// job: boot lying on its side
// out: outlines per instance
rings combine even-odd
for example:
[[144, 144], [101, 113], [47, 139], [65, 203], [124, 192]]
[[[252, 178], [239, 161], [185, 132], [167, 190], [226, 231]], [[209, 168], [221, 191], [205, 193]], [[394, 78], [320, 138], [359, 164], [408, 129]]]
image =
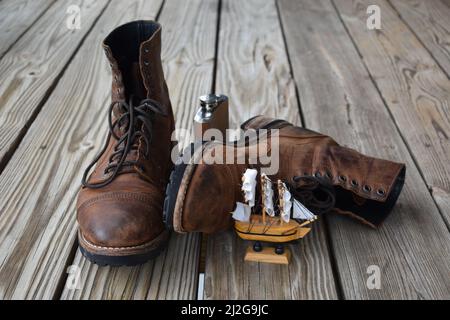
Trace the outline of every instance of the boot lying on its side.
[[[271, 176], [271, 180], [281, 179], [292, 185], [294, 189], [299, 187], [303, 177], [312, 176], [328, 182], [335, 191], [335, 210], [341, 213], [347, 214], [373, 227], [379, 226], [392, 209], [403, 187], [405, 174], [405, 165], [389, 161], [366, 156], [354, 150], [340, 146], [330, 137], [302, 128], [294, 126], [286, 121], [257, 116], [245, 122], [242, 126], [242, 130], [255, 129], [279, 129], [279, 171]], [[234, 209], [236, 202], [243, 202], [243, 197], [240, 187], [241, 177], [247, 167], [259, 168], [263, 166], [256, 164], [248, 164], [248, 157], [253, 148], [266, 147], [270, 150], [270, 139], [260, 139], [245, 146], [230, 145], [211, 141], [194, 151], [189, 163], [178, 163], [171, 177], [167, 190], [164, 210], [165, 220], [168, 226], [178, 232], [197, 232], [212, 233], [228, 229], [232, 224], [231, 213]], [[245, 154], [247, 162], [240, 164], [209, 164], [221, 152], [225, 160], [227, 154]]]

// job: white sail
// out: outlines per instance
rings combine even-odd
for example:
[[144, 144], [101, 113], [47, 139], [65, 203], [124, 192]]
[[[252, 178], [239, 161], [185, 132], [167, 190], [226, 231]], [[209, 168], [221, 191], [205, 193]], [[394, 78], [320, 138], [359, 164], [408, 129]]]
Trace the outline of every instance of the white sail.
[[241, 190], [244, 192], [245, 202], [248, 203], [249, 207], [253, 207], [255, 204], [256, 182], [257, 170], [253, 169], [246, 169], [246, 170], [242, 178], [243, 181]]
[[273, 217], [275, 214], [273, 199], [274, 192], [273, 191], [273, 187], [272, 183], [266, 174], [262, 173], [261, 175], [263, 180], [264, 180], [263, 188], [264, 196], [264, 205], [266, 212], [268, 215]]
[[232, 213], [232, 218], [236, 220], [244, 222], [248, 222], [250, 220], [251, 208], [246, 204], [240, 202], [236, 202], [236, 208]]
[[287, 223], [289, 222], [290, 218], [291, 210], [292, 206], [291, 195], [289, 191], [288, 190], [287, 186], [283, 183], [283, 196], [282, 194], [283, 200], [283, 207], [281, 211], [281, 218]]
[[299, 201], [295, 199], [293, 199], [293, 218], [295, 219], [299, 219], [312, 221], [318, 218], [317, 217], [316, 215], [315, 215], [309, 210]]

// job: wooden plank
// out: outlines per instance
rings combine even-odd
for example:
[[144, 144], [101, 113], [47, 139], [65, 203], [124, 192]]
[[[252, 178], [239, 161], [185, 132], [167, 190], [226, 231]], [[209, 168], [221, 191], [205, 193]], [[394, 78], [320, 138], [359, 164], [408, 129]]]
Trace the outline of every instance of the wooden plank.
[[[216, 31], [218, 4], [218, 0], [195, 0], [189, 3], [180, 0], [165, 2], [160, 22], [165, 26], [164, 44], [165, 52], [163, 56], [163, 61], [168, 79], [168, 85], [171, 95], [171, 101], [174, 109], [175, 123], [176, 128], [191, 130], [194, 116], [199, 106], [199, 96], [209, 93], [212, 87], [215, 53]], [[181, 150], [189, 145], [190, 141], [188, 136], [176, 136]], [[175, 14], [180, 17], [177, 22], [173, 17]]]
[[[138, 16], [149, 18], [154, 17], [160, 6], [162, 1], [147, 1], [123, 2], [117, 0], [110, 4], [105, 13], [89, 35], [44, 106], [0, 177], [0, 295], [1, 299], [18, 298], [48, 298], [59, 297], [60, 285], [65, 278], [66, 266], [74, 252], [74, 245], [76, 236], [75, 203], [83, 170], [98, 151], [103, 142], [106, 131], [106, 114], [110, 99], [111, 74], [101, 46], [103, 39], [118, 23], [128, 21]], [[51, 59], [60, 58], [52, 55]]]
[[[276, 6], [274, 1], [250, 1], [224, 0], [222, 6], [217, 70], [216, 91], [230, 96], [230, 116], [233, 126], [237, 127], [248, 118], [260, 114], [286, 119], [300, 125], [298, 104], [283, 39]], [[244, 261], [245, 252], [249, 243], [241, 240], [231, 231], [209, 237], [206, 261], [204, 298], [209, 299], [334, 299], [337, 295], [325, 235], [325, 224], [316, 222], [313, 232], [296, 244], [288, 245], [293, 255], [290, 266], [272, 265]]]
[[70, 30], [66, 27], [66, 11], [68, 4], [63, 1], [57, 2], [47, 10], [43, 16], [34, 24], [4, 56], [0, 61], [0, 106], [0, 172], [18, 144], [30, 123], [38, 113], [43, 100], [49, 93], [66, 65], [84, 37], [89, 31], [106, 4], [107, 0], [77, 0], [70, 3], [72, 5], [79, 5], [82, 20], [80, 29]]
[[[309, 116], [304, 120], [311, 129], [324, 132], [336, 138], [339, 142], [371, 155], [407, 163], [407, 175], [405, 187], [394, 210], [380, 229], [374, 230], [343, 216], [329, 216], [331, 240], [344, 299], [426, 299], [450, 297], [450, 248], [449, 233], [445, 224], [391, 118], [369, 76], [333, 5], [327, 0], [297, 2], [290, 0], [281, 0], [279, 4], [290, 56], [304, 114]], [[373, 264], [380, 268], [381, 289], [371, 289], [366, 284], [369, 276], [367, 270]]]
[[54, 0], [5, 0], [0, 2], [0, 30], [3, 30], [0, 34], [0, 57], [12, 46], [29, 27], [33, 25], [40, 16], [53, 4]]
[[[388, 3], [384, 1], [374, 1], [362, 0], [353, 2], [337, 1], [336, 5], [363, 58], [379, 89], [384, 100], [415, 158], [430, 189], [448, 224], [450, 227], [450, 80], [433, 59]], [[366, 18], [365, 10], [359, 10], [371, 4], [376, 4], [380, 7], [382, 14], [382, 29], [378, 32], [371, 32], [365, 28]]]
[[336, 299], [337, 295], [329, 258], [326, 253], [327, 249], [323, 223], [317, 223], [309, 235], [302, 240], [288, 246], [292, 254], [289, 266], [251, 262], [243, 262], [247, 247], [252, 243], [240, 239], [231, 231], [219, 233], [208, 238], [205, 275], [204, 299], [211, 299], [303, 299]]
[[[174, 110], [179, 128], [191, 128], [192, 120], [191, 116], [198, 105], [197, 97], [210, 91], [212, 80], [214, 55], [215, 31], [208, 26], [216, 22], [218, 4], [216, 0], [196, 1], [168, 0], [164, 4], [159, 20], [163, 27], [163, 38], [162, 60]], [[85, 261], [78, 251], [74, 263], [81, 266], [82, 281], [81, 290], [70, 290], [65, 288], [62, 295], [62, 299], [83, 299], [88, 298], [105, 299], [195, 299], [197, 294], [198, 269], [200, 246], [200, 237], [196, 233], [187, 235], [172, 235], [168, 250], [155, 260], [140, 267], [108, 268], [98, 268]]]
[[409, 26], [415, 34], [428, 49], [431, 54], [445, 71], [448, 76], [450, 76], [450, 45], [449, 41], [450, 29], [450, 2], [447, 0], [429, 0], [425, 1], [417, 0], [397, 0], [389, 2], [397, 11], [401, 17]]
[[194, 235], [185, 236], [179, 235], [172, 235], [168, 248], [158, 258], [140, 266], [132, 267], [100, 267], [87, 261], [78, 249], [73, 265], [80, 267], [80, 276], [79, 289], [70, 289], [65, 286], [61, 299], [68, 299], [140, 299], [194, 299], [197, 292], [197, 267], [198, 253], [200, 249], [198, 237]]

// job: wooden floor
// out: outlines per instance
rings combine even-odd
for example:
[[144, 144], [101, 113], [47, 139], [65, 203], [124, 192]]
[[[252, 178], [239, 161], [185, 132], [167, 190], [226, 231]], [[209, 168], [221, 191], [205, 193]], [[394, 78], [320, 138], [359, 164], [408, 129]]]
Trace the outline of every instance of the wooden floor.
[[[249, 1], [227, 0], [70, 0], [0, 0], [0, 299], [198, 299], [230, 299], [450, 299], [450, 0], [304, 0], [253, 0]], [[134, 19], [157, 19], [163, 26], [163, 62], [178, 127], [190, 127], [199, 96], [212, 90], [230, 96], [233, 127], [257, 113], [273, 116], [334, 136], [338, 142], [367, 154], [407, 163], [406, 185], [393, 212], [378, 231], [344, 217], [329, 215], [319, 220], [311, 234], [298, 244], [291, 245], [293, 260], [289, 267], [242, 262], [247, 244], [230, 231], [201, 239], [200, 235], [172, 236], [168, 250], [155, 260], [138, 267], [99, 267], [88, 262], [80, 254], [76, 240], [75, 202], [83, 170], [99, 150], [107, 131], [106, 119], [110, 90], [110, 70], [101, 48], [101, 41], [115, 26]], [[366, 8], [373, 3], [381, 8], [381, 30], [368, 30]], [[81, 9], [81, 29], [69, 30], [66, 26], [68, 5], [78, 5]], [[379, 266], [381, 288], [375, 289], [371, 285], [372, 266]], [[204, 281], [199, 282], [199, 273], [204, 273]]]

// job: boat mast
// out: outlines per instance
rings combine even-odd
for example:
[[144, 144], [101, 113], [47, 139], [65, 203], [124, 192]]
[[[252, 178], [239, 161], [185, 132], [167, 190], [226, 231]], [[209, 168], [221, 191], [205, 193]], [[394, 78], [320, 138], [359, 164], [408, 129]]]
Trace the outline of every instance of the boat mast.
[[260, 178], [261, 180], [261, 196], [262, 214], [262, 220], [264, 225], [266, 222], [266, 210], [265, 206], [266, 196], [265, 192], [266, 190], [266, 181], [263, 175], [262, 174]]
[[284, 193], [282, 181], [278, 179], [277, 182], [278, 195], [279, 201], [280, 219], [280, 225], [283, 225], [282, 210], [284, 210], [284, 199], [283, 197]]

